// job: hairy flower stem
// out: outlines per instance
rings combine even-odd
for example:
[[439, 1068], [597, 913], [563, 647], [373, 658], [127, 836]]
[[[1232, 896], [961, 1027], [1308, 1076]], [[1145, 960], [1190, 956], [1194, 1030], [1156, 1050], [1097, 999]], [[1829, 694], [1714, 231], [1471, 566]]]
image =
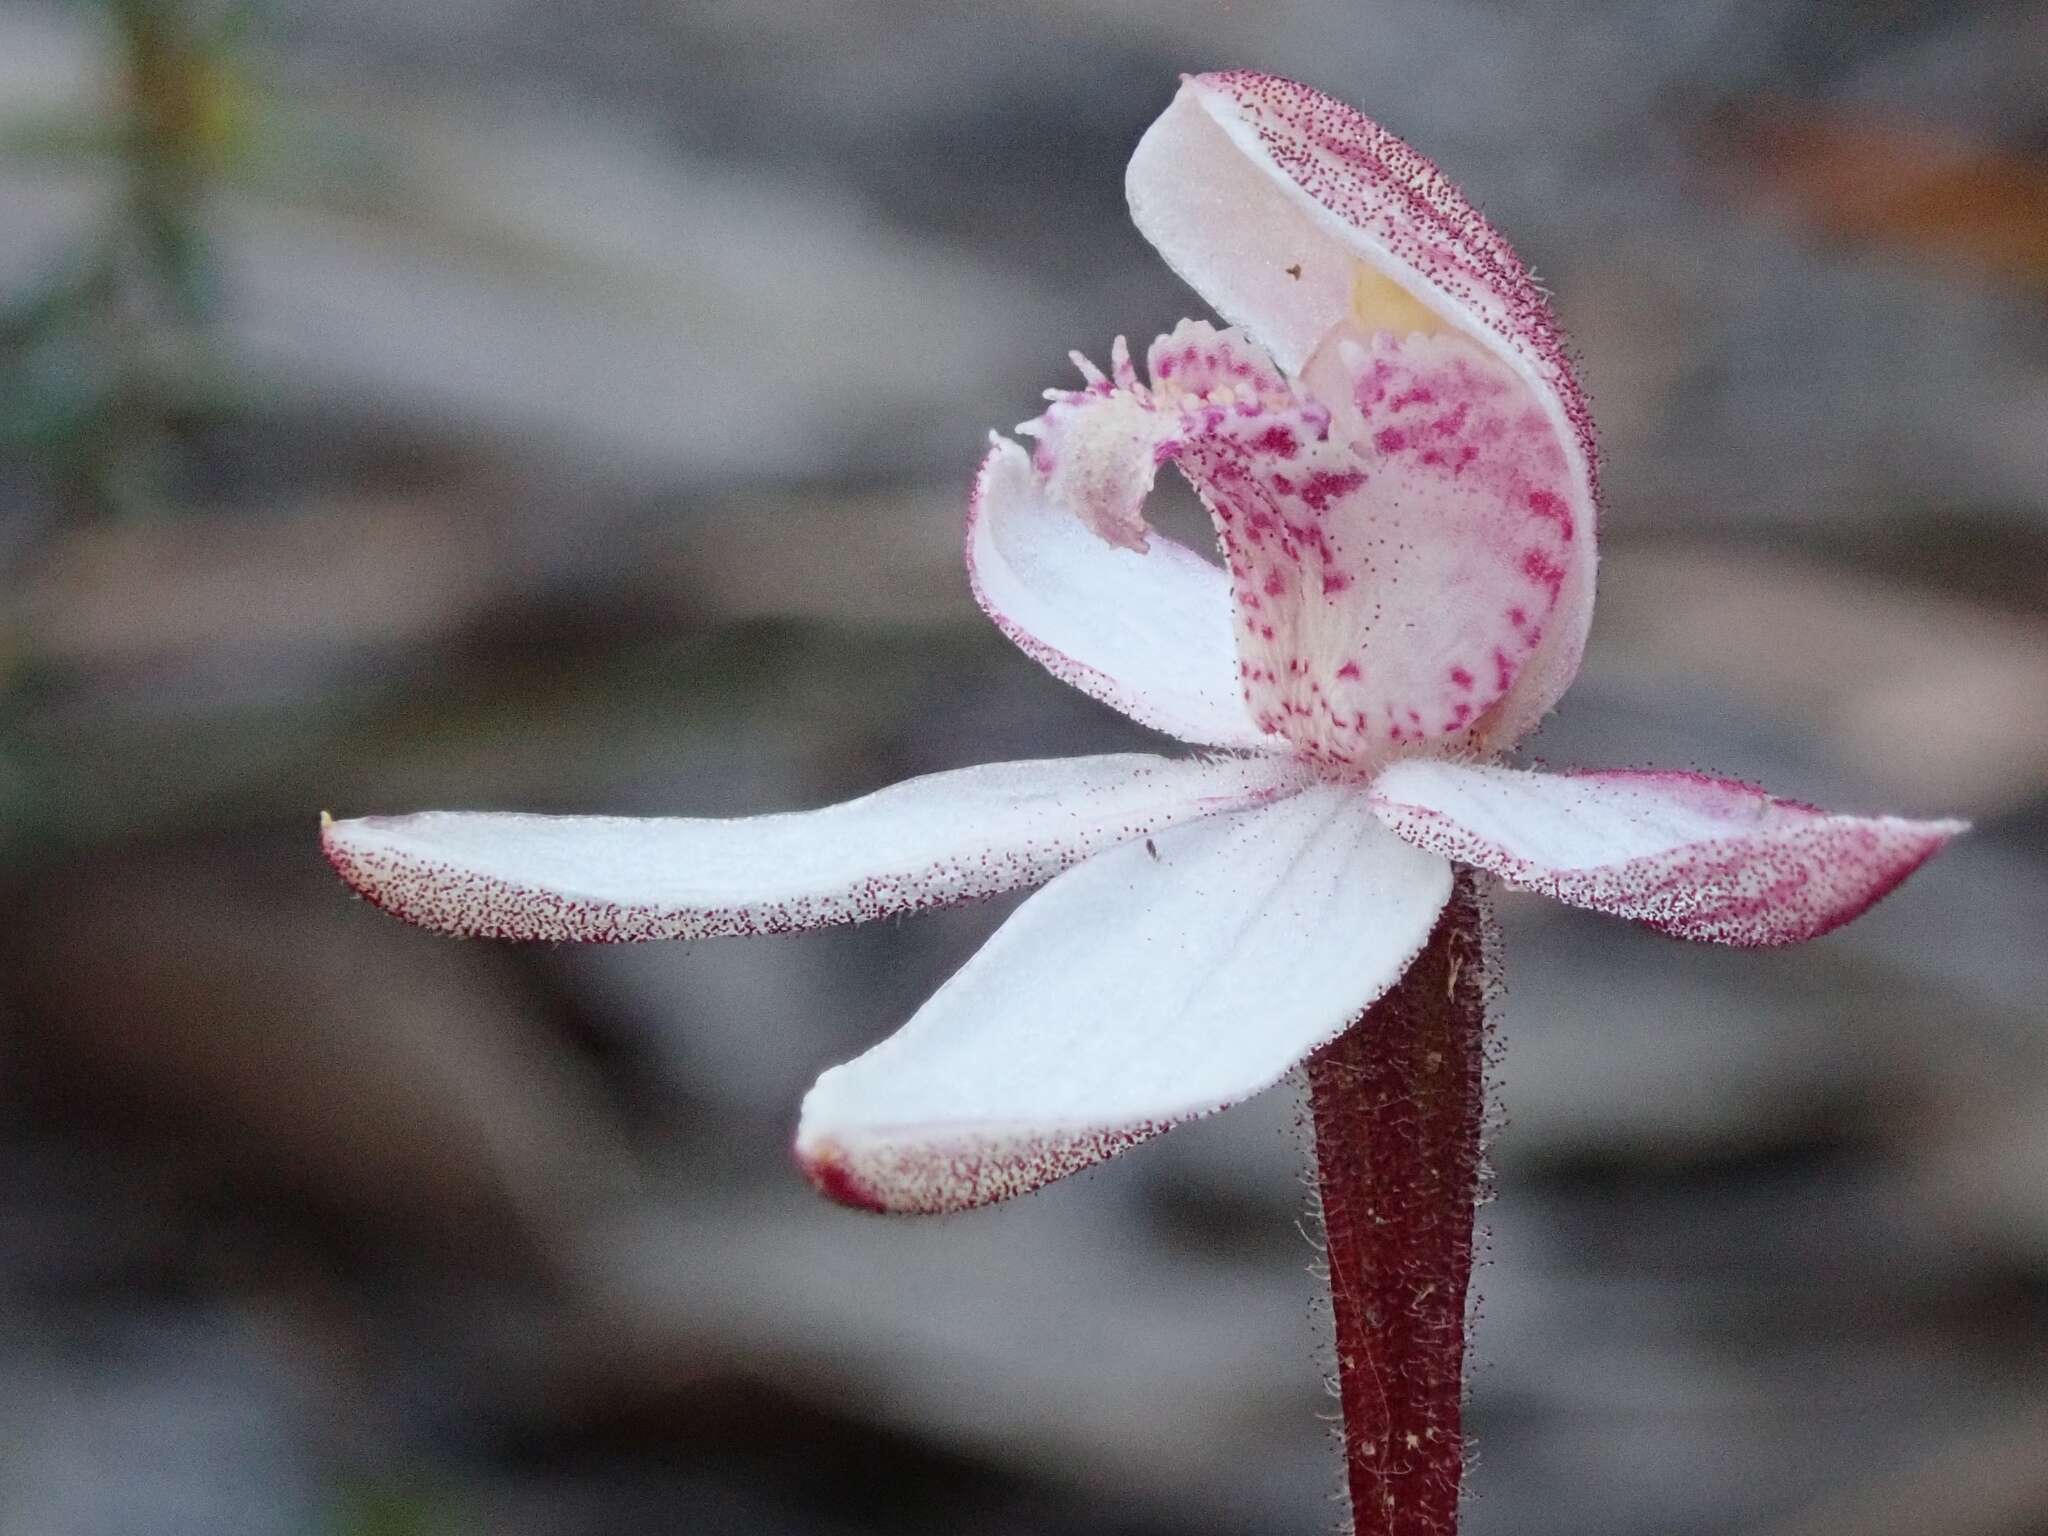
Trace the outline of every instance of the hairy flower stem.
[[1308, 1064], [1308, 1077], [1332, 1303], [1347, 1480], [1357, 1536], [1451, 1536], [1456, 1530], [1465, 1445], [1461, 1423], [1475, 1216], [1481, 1183], [1491, 917], [1472, 870], [1458, 870], [1453, 893], [1428, 942], [1400, 983]]

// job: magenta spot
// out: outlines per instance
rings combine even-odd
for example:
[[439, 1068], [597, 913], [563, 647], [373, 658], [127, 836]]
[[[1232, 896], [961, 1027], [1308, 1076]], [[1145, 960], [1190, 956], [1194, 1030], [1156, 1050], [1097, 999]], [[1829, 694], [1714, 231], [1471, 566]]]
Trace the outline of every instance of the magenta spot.
[[1407, 445], [1407, 434], [1401, 428], [1389, 427], [1380, 430], [1375, 437], [1375, 444], [1381, 452], [1389, 454], [1397, 452]]
[[1527, 616], [1525, 610], [1518, 606], [1509, 608], [1507, 615], [1511, 624], [1519, 629], [1527, 623]]
[[1161, 356], [1154, 370], [1156, 378], [1160, 380], [1166, 380], [1171, 378], [1175, 370], [1175, 359], [1170, 354]]
[[1524, 553], [1520, 567], [1521, 571], [1531, 580], [1546, 588], [1555, 602], [1567, 575], [1564, 569], [1543, 550], [1531, 549]]
[[1461, 690], [1470, 691], [1474, 686], [1475, 680], [1472, 673], [1465, 667], [1461, 665], [1456, 665], [1450, 671], [1449, 676], [1452, 683]]
[[1335, 571], [1326, 571], [1321, 582], [1324, 595], [1335, 595], [1348, 589], [1353, 583], [1353, 577], [1347, 573]]
[[1255, 441], [1254, 447], [1272, 456], [1287, 459], [1295, 457], [1299, 450], [1298, 442], [1290, 429], [1283, 425], [1273, 425]]
[[1470, 401], [1462, 401], [1451, 412], [1431, 423], [1430, 430], [1440, 437], [1448, 437], [1457, 435], [1465, 430], [1470, 414]]
[[1266, 596], [1277, 598], [1283, 595], [1286, 590], [1286, 583], [1284, 577], [1276, 570], [1267, 575], [1263, 584], [1263, 589]]
[[1538, 489], [1529, 493], [1528, 502], [1531, 512], [1538, 517], [1554, 521], [1559, 525], [1559, 536], [1568, 543], [1574, 536], [1574, 521], [1570, 511], [1561, 497], [1550, 491]]
[[[1362, 677], [1361, 669], [1356, 661], [1347, 661], [1337, 670], [1337, 678], [1356, 680]], [[1362, 725], [1364, 716], [1360, 715], [1359, 719]]]
[[1433, 389], [1427, 385], [1417, 385], [1392, 398], [1388, 403], [1391, 410], [1400, 411], [1411, 405], [1421, 405], [1434, 404], [1436, 397]]
[[1354, 470], [1342, 471], [1317, 470], [1309, 476], [1300, 489], [1300, 498], [1313, 512], [1324, 513], [1333, 499], [1352, 493], [1365, 483], [1366, 477], [1363, 472]]

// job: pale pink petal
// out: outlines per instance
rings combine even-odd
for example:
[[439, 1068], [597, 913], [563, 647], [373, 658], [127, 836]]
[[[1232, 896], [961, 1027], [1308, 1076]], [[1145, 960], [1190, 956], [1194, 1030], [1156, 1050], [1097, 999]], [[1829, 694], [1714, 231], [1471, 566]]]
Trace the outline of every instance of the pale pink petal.
[[1134, 376], [1124, 338], [1118, 337], [1113, 352], [1113, 377], [1106, 376], [1079, 352], [1072, 355], [1088, 386], [1079, 390], [1047, 390], [1048, 408], [1041, 416], [1018, 427], [1019, 433], [1036, 441], [1031, 457], [1045, 501], [1071, 511], [1103, 541], [1143, 554], [1150, 531], [1141, 510], [1153, 487], [1157, 468], [1179, 435], [1179, 413], [1158, 408], [1149, 392]]
[[1140, 550], [1108, 543], [1068, 508], [1049, 502], [1028, 455], [1016, 444], [998, 437], [981, 468], [968, 521], [966, 555], [970, 583], [978, 602], [1010, 639], [1059, 678], [1152, 728], [1192, 743], [1239, 748], [1271, 748], [1283, 745], [1255, 725], [1239, 689], [1230, 586], [1224, 572], [1185, 547], [1154, 532]]
[[1301, 788], [1300, 770], [1276, 758], [1177, 761], [1127, 754], [986, 765], [922, 777], [825, 809], [728, 820], [437, 812], [324, 823], [323, 848], [342, 879], [371, 901], [411, 923], [456, 935], [515, 939], [620, 942], [788, 932], [971, 900], [1042, 881], [1099, 850], [1194, 819], [1265, 803]]
[[[1479, 742], [1551, 623], [1579, 532], [1570, 510], [1568, 470], [1548, 421], [1519, 376], [1472, 340], [1449, 334], [1376, 335], [1340, 346], [1346, 437], [1333, 437], [1331, 410], [1299, 392], [1243, 333], [1187, 320], [1148, 350], [1149, 385], [1139, 382], [1119, 341], [1114, 380], [1081, 361], [1086, 389], [1051, 392], [1051, 409], [1021, 429], [1037, 440], [1032, 457], [1039, 504], [1050, 516], [1065, 512], [1104, 541], [1143, 557], [1151, 547], [1141, 508], [1159, 462], [1175, 458], [1216, 519], [1232, 576], [1239, 678], [1256, 723], [1316, 760], [1365, 768], [1403, 745], [1453, 736]], [[1090, 554], [1087, 570], [1108, 570], [1105, 559], [1065, 528], [1065, 544]]]
[[1185, 441], [1178, 462], [1220, 526], [1234, 584], [1244, 689], [1257, 721], [1320, 761], [1370, 765], [1406, 744], [1453, 737], [1479, 744], [1553, 624], [1580, 534], [1570, 509], [1569, 475], [1555, 435], [1521, 379], [1494, 356], [1460, 336], [1380, 333], [1343, 347], [1354, 392], [1349, 441], [1236, 417]]
[[1374, 811], [1400, 836], [1421, 848], [1492, 871], [1512, 883], [1572, 904], [1633, 919], [1678, 937], [1749, 947], [1793, 943], [1818, 936], [1863, 913], [1966, 826], [1963, 822], [1837, 815], [1774, 797], [1747, 784], [1686, 773], [1619, 771], [1558, 775], [1412, 758], [1387, 768], [1371, 786]]
[[1232, 419], [1259, 418], [1265, 411], [1298, 404], [1292, 384], [1267, 352], [1240, 329], [1219, 329], [1205, 321], [1183, 319], [1170, 334], [1156, 338], [1146, 353], [1151, 395], [1162, 408], [1177, 410], [1195, 426], [1213, 426]]
[[1232, 427], [1312, 418], [1318, 435], [1326, 428], [1328, 414], [1302, 400], [1266, 354], [1239, 331], [1220, 331], [1205, 322], [1182, 320], [1172, 334], [1156, 339], [1149, 350], [1150, 385], [1139, 380], [1123, 336], [1114, 341], [1112, 374], [1106, 375], [1078, 351], [1070, 355], [1084, 378], [1085, 388], [1045, 391], [1049, 409], [1017, 430], [1035, 442], [1031, 458], [1043, 502], [1071, 513], [1105, 542], [1140, 553], [1147, 551], [1152, 531], [1142, 515], [1160, 465], [1177, 456], [1187, 438]]
[[1400, 976], [1426, 940], [1451, 888], [1447, 863], [1403, 844], [1377, 823], [1361, 792], [1325, 784], [1268, 807], [1202, 821], [1091, 858], [1028, 899], [988, 943], [900, 1031], [853, 1062], [824, 1074], [806, 1100], [796, 1146], [819, 1187], [845, 1203], [891, 1211], [946, 1211], [1006, 1198], [1066, 1175], [1172, 1126], [1256, 1094], [1340, 1031]]
[[1577, 671], [1590, 616], [1595, 560], [1594, 444], [1590, 415], [1546, 298], [1504, 239], [1427, 160], [1355, 110], [1303, 85], [1248, 71], [1191, 77], [1138, 147], [1126, 178], [1133, 217], [1167, 261], [1225, 317], [1248, 328], [1289, 375], [1322, 387], [1314, 363], [1340, 340], [1445, 328], [1489, 350], [1518, 375], [1552, 430], [1563, 465], [1562, 507], [1577, 534], [1562, 563], [1551, 617], [1508, 694], [1481, 724], [1481, 744], [1507, 744], [1533, 728]]

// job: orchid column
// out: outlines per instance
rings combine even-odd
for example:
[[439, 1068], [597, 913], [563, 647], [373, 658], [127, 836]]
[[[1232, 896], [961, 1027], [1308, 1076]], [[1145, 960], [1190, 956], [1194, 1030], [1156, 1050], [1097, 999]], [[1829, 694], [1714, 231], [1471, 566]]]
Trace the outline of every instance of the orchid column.
[[[1044, 884], [897, 1034], [821, 1077], [803, 1104], [795, 1151], [824, 1193], [876, 1212], [946, 1212], [1015, 1196], [1260, 1091], [1307, 1063], [1328, 1239], [1349, 1481], [1360, 1531], [1439, 1536], [1455, 1529], [1464, 1447], [1459, 1423], [1491, 951], [1483, 887], [1496, 878], [1698, 941], [1777, 945], [1822, 934], [1879, 899], [1960, 829], [1958, 824], [1835, 815], [1701, 775], [1621, 772], [1545, 775], [1501, 764], [1575, 676], [1591, 614], [1596, 536], [1592, 425], [1548, 306], [1511, 248], [1427, 162], [1355, 111], [1291, 81], [1234, 72], [1189, 79], [1133, 157], [1128, 194], [1140, 229], [1234, 329], [1190, 321], [1150, 345], [1143, 378], [1123, 342], [1022, 430], [1033, 450], [998, 436], [978, 475], [965, 538], [969, 582], [991, 619], [1055, 675], [1198, 752], [989, 765], [919, 779], [827, 809], [729, 822], [443, 813], [325, 823], [323, 843], [344, 880], [400, 917], [455, 935], [610, 942], [780, 932], [909, 911]], [[1221, 567], [1150, 529], [1142, 507], [1160, 465], [1173, 461], [1213, 514]]]

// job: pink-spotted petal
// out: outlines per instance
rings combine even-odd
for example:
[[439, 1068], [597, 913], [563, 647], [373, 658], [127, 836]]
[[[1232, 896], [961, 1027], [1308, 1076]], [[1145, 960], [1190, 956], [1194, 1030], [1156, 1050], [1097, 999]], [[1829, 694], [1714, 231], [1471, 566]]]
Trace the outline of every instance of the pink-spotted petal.
[[1367, 765], [1418, 741], [1460, 737], [1480, 742], [1555, 621], [1580, 536], [1570, 509], [1569, 472], [1548, 421], [1517, 374], [1465, 337], [1381, 332], [1342, 348], [1354, 398], [1341, 437], [1235, 420], [1185, 443], [1178, 461], [1218, 521], [1234, 583], [1245, 690], [1256, 719], [1317, 760]]
[[1506, 745], [1532, 729], [1576, 674], [1591, 611], [1595, 558], [1595, 450], [1591, 417], [1546, 298], [1506, 241], [1429, 161], [1354, 109], [1295, 82], [1242, 70], [1190, 78], [1141, 142], [1128, 169], [1127, 188], [1134, 220], [1171, 266], [1225, 317], [1248, 328], [1290, 375], [1326, 388], [1319, 367], [1343, 339], [1447, 330], [1489, 350], [1523, 379], [1531, 400], [1549, 422], [1565, 469], [1562, 505], [1577, 534], [1560, 572], [1553, 614], [1507, 695], [1482, 724], [1478, 745]]
[[1171, 539], [1153, 532], [1141, 550], [1108, 543], [1069, 508], [1050, 502], [1028, 455], [1016, 444], [998, 437], [981, 468], [968, 521], [966, 555], [970, 584], [978, 602], [1009, 638], [1057, 677], [1153, 729], [1195, 744], [1267, 750], [1284, 744], [1259, 729], [1240, 694], [1229, 582], [1222, 571]]
[[1031, 458], [1046, 502], [1070, 510], [1103, 541], [1140, 553], [1147, 551], [1149, 530], [1141, 510], [1154, 485], [1157, 467], [1179, 434], [1178, 414], [1156, 408], [1150, 393], [1135, 378], [1124, 338], [1118, 337], [1113, 352], [1113, 375], [1106, 376], [1077, 351], [1072, 357], [1087, 383], [1082, 390], [1047, 390], [1048, 408], [1041, 416], [1018, 427], [1020, 434], [1036, 440]]
[[1389, 835], [1356, 789], [1324, 784], [1271, 806], [1203, 821], [1093, 857], [1037, 892], [899, 1032], [854, 1061], [824, 1074], [805, 1101], [797, 1142], [798, 1155], [823, 1191], [849, 1204], [885, 1211], [956, 1210], [1014, 1196], [1076, 1171], [1154, 1134], [1257, 1093], [1338, 1033], [1401, 975], [1427, 938], [1451, 888], [1448, 864]]
[[1220, 331], [1205, 322], [1183, 320], [1170, 335], [1157, 338], [1148, 351], [1149, 385], [1138, 378], [1123, 337], [1116, 338], [1108, 376], [1078, 352], [1071, 354], [1085, 381], [1084, 389], [1047, 390], [1048, 410], [1017, 429], [1035, 443], [1031, 457], [1041, 497], [1048, 506], [1070, 512], [1103, 541], [1143, 554], [1153, 533], [1142, 514], [1160, 465], [1178, 456], [1189, 437], [1281, 422], [1284, 430], [1299, 430], [1302, 417], [1311, 418], [1320, 434], [1328, 413], [1304, 403], [1270, 359], [1240, 331]]
[[522, 940], [624, 942], [789, 932], [972, 900], [1038, 882], [1105, 848], [1195, 819], [1265, 803], [1301, 788], [1299, 771], [1278, 758], [1173, 761], [1140, 753], [985, 765], [913, 779], [856, 800], [818, 810], [727, 820], [434, 812], [323, 823], [323, 849], [343, 880], [371, 901], [411, 923], [450, 934]]
[[1374, 810], [1399, 836], [1424, 849], [1493, 871], [1511, 883], [1577, 905], [1639, 921], [1676, 937], [1747, 947], [1782, 945], [1816, 937], [1863, 913], [1966, 827], [1963, 822], [1838, 815], [1779, 799], [1747, 784], [1686, 773], [1619, 771], [1558, 775], [1428, 760], [1407, 760], [1387, 768], [1370, 790]]

